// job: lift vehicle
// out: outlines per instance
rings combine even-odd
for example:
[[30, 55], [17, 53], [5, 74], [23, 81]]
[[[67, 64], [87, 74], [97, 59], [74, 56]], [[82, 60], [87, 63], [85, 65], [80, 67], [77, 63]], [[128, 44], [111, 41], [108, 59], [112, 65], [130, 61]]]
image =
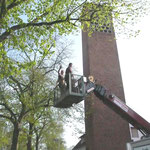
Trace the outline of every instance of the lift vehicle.
[[136, 128], [145, 136], [149, 136], [150, 134], [150, 123], [148, 122], [133, 110], [129, 107], [121, 100], [114, 94], [109, 90], [102, 86], [103, 85], [96, 84], [93, 77], [91, 75], [86, 81], [83, 76], [75, 75], [71, 75], [70, 73], [69, 78], [69, 89], [66, 89], [66, 91], [62, 93], [61, 94], [61, 90], [57, 85], [54, 91], [54, 107], [61, 108], [68, 108], [72, 106], [75, 102], [75, 104], [81, 102], [84, 98], [87, 95], [92, 92], [94, 92], [94, 93], [99, 100], [103, 101], [103, 103], [113, 110], [124, 119], [134, 126]]

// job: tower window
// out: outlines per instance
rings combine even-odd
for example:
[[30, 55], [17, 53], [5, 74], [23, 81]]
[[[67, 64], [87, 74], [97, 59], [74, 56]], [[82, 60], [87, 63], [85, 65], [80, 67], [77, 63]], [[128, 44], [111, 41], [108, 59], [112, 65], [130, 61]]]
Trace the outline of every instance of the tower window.
[[138, 130], [136, 128], [132, 127], [131, 128], [131, 134], [132, 138], [138, 138], [139, 137]]
[[95, 31], [105, 32], [106, 33], [112, 33], [112, 26], [109, 22], [109, 24], [105, 24], [101, 26], [97, 23], [91, 23], [91, 29]]

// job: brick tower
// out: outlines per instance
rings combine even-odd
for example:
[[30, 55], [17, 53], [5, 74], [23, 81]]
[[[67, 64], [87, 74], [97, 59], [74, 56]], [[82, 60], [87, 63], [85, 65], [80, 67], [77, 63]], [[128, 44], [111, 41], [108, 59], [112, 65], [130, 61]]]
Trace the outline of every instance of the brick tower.
[[[88, 32], [82, 32], [82, 37], [83, 59], [83, 69], [85, 77], [92, 74], [98, 83], [111, 90], [113, 93], [124, 101], [125, 101], [122, 81], [120, 68], [116, 44], [115, 35], [113, 31], [109, 29], [107, 29], [100, 32], [96, 31], [92, 34], [92, 37], [88, 37]], [[85, 111], [86, 117], [85, 121], [86, 135], [86, 150], [126, 150], [126, 143], [130, 141], [129, 126], [127, 122], [123, 120], [120, 116], [107, 107], [103, 102], [96, 98], [93, 93], [86, 98], [85, 103]]]

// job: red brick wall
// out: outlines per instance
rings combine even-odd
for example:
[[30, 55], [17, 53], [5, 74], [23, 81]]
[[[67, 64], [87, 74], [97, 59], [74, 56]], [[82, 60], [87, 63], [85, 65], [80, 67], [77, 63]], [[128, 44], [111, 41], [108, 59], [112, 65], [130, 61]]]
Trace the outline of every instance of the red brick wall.
[[[96, 78], [98, 83], [111, 90], [113, 93], [124, 101], [124, 97], [123, 86], [122, 82], [118, 56], [117, 50], [116, 41], [113, 33], [107, 33], [97, 32], [93, 33], [92, 37], [88, 37], [87, 33], [83, 31], [82, 35], [83, 53], [83, 67], [85, 76], [92, 75]], [[86, 117], [85, 121], [86, 127], [86, 132], [87, 150], [126, 150], [126, 142], [130, 142], [129, 128], [128, 123], [121, 118], [121, 117], [106, 106], [99, 100], [98, 100], [93, 93], [86, 98], [85, 103], [85, 109]]]

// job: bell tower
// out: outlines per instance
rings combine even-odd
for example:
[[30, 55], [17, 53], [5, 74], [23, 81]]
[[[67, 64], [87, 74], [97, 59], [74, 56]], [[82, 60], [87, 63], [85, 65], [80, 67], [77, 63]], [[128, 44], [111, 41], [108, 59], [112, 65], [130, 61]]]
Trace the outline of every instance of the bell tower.
[[[82, 32], [82, 38], [83, 60], [83, 70], [84, 76], [92, 75], [96, 79], [98, 84], [100, 84], [109, 89], [118, 97], [124, 101], [125, 100], [122, 81], [120, 68], [118, 55], [116, 42], [115, 38], [115, 34], [111, 26], [105, 26], [99, 31], [94, 31], [91, 37], [89, 37], [87, 32]], [[96, 98], [94, 94], [92, 94], [85, 98], [85, 113], [86, 143], [86, 150], [126, 150], [126, 143], [130, 141], [129, 124], [125, 121], [117, 114], [112, 110], [106, 106], [103, 102]]]

